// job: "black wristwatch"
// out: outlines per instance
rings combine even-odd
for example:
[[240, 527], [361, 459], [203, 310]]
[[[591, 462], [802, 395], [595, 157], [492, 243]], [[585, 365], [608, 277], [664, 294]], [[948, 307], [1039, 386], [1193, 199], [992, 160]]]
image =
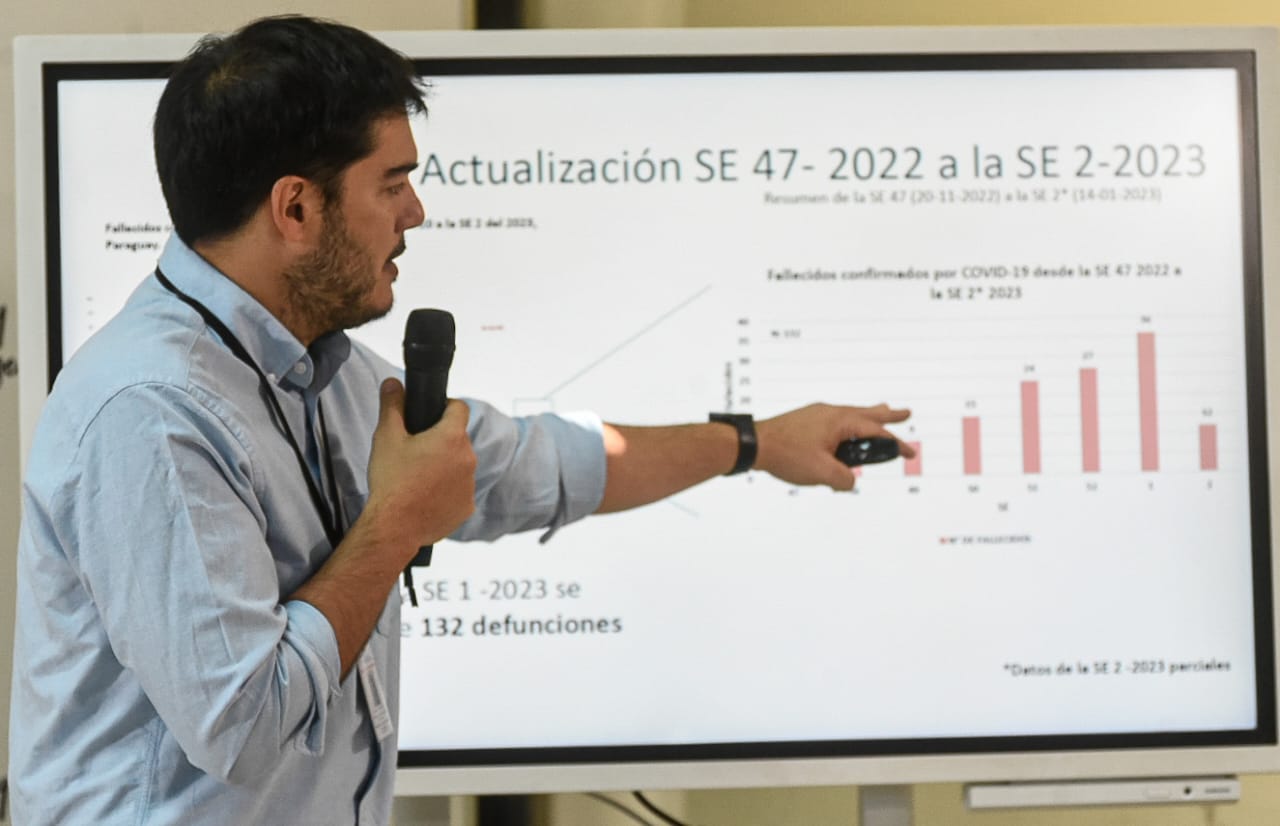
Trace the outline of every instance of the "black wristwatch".
[[717, 422], [731, 425], [736, 429], [738, 436], [738, 454], [734, 467], [724, 475], [733, 475], [747, 471], [754, 465], [757, 455], [758, 443], [753, 418], [750, 414], [734, 413], [710, 413], [709, 422]]

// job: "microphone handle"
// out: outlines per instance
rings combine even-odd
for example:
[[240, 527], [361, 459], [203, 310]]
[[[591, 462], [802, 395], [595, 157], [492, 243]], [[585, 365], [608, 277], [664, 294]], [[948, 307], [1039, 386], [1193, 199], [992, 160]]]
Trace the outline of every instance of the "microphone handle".
[[[437, 423], [443, 415], [447, 400], [447, 387], [448, 369], [433, 369], [405, 370], [405, 423], [407, 431], [412, 434], [420, 433]], [[409, 566], [417, 567], [430, 566], [434, 545], [425, 545], [420, 547]]]

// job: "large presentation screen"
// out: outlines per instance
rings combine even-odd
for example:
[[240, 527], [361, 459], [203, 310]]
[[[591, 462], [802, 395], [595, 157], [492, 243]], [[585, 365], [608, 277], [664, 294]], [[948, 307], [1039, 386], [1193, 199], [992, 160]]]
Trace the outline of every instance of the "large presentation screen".
[[[450, 309], [459, 327], [450, 394], [481, 398], [515, 416], [587, 409], [626, 425], [698, 421], [714, 410], [769, 416], [812, 402], [907, 406], [913, 415], [895, 430], [917, 456], [860, 469], [854, 493], [793, 487], [756, 472], [712, 481], [655, 505], [566, 527], [544, 542], [536, 532], [485, 544], [440, 543], [431, 566], [416, 571], [419, 607], [402, 606], [401, 764], [417, 766], [922, 754], [1274, 744], [1276, 725], [1264, 395], [1256, 77], [1247, 51], [1103, 54], [781, 55], [422, 59], [432, 89], [429, 116], [413, 120], [420, 164], [413, 176], [427, 221], [408, 233], [392, 314], [351, 334], [399, 363], [405, 316], [417, 306]], [[50, 139], [50, 350], [56, 370], [151, 270], [170, 229], [150, 154], [150, 124], [164, 69], [150, 64], [47, 68]]]

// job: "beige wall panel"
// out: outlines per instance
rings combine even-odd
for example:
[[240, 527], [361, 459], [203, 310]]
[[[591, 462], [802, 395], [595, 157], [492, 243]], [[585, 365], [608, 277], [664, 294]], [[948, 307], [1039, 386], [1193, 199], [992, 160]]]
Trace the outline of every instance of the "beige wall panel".
[[1187, 25], [1220, 24], [1280, 25], [1280, 4], [1272, 0], [1162, 0], [1075, 0], [1069, 3], [1040, 0], [970, 0], [961, 3], [944, 0], [864, 0], [855, 3], [842, 0], [732, 0], [687, 0], [684, 26], [905, 25], [1114, 24], [1170, 24]]
[[[913, 787], [914, 826], [1269, 826], [1280, 822], [1280, 778], [1272, 776], [1242, 777], [1242, 800], [1235, 804], [1083, 807], [997, 811], [969, 811], [964, 807], [962, 784], [924, 784]], [[721, 824], [736, 826], [858, 826], [858, 789], [842, 787], [838, 788], [809, 788], [695, 791], [686, 792], [685, 821], [704, 825]], [[571, 822], [585, 826], [592, 821], [578, 820]]]
[[638, 27], [676, 27], [684, 25], [685, 0], [629, 0], [625, 2], [602, 2], [598, 0], [524, 0], [524, 21], [527, 28], [615, 28]]

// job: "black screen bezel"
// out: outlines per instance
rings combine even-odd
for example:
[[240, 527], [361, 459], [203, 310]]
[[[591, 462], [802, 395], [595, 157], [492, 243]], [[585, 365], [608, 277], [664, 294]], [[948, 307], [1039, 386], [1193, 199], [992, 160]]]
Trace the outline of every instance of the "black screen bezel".
[[[1277, 745], [1276, 670], [1274, 640], [1266, 428], [1261, 207], [1256, 58], [1252, 51], [1216, 51], [906, 54], [757, 54], [743, 55], [495, 57], [415, 59], [418, 73], [427, 78], [455, 75], [512, 75], [779, 72], [913, 72], [1227, 68], [1237, 73], [1239, 97], [1244, 308], [1253, 556], [1254, 637], [1258, 725], [1251, 729], [1234, 730], [803, 741], [735, 742], [657, 745], [566, 746], [399, 751], [401, 768], [435, 768], [834, 758], [1136, 750]], [[58, 157], [58, 90], [61, 80], [165, 79], [174, 63], [167, 61], [46, 63], [43, 69], [48, 380], [51, 387], [63, 363], [61, 285], [60, 181]]]

